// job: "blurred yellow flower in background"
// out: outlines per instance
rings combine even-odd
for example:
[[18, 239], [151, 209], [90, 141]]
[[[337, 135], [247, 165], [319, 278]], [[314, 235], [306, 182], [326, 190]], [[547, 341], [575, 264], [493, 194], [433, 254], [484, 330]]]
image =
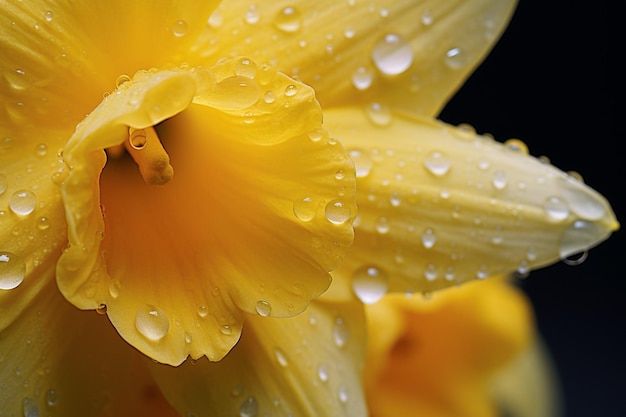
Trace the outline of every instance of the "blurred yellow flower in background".
[[[539, 267], [602, 242], [618, 225], [607, 202], [597, 193], [570, 176], [527, 155], [523, 143], [515, 140], [500, 144], [466, 126], [452, 127], [433, 120], [444, 104], [485, 55], [507, 23], [514, 1], [335, 1], [254, 3], [238, 1], [95, 1], [87, 3], [3, 1], [0, 19], [0, 59], [2, 110], [0, 128], [0, 416], [136, 415], [141, 409], [190, 416], [368, 415], [361, 375], [366, 346], [365, 304], [372, 304], [390, 292], [428, 292], [476, 279]], [[487, 406], [473, 397], [485, 384], [474, 384], [513, 355], [531, 330], [523, 312], [515, 312], [512, 333], [488, 312], [491, 304], [500, 302], [485, 289], [475, 321], [485, 337], [462, 339], [469, 347], [448, 354], [458, 362], [441, 363], [440, 391], [451, 410]], [[472, 365], [482, 343], [496, 340], [493, 353], [475, 370]], [[454, 320], [444, 313], [432, 316], [432, 330]], [[370, 317], [382, 316], [385, 303], [368, 310]], [[463, 389], [447, 384], [456, 371]], [[435, 401], [424, 388], [424, 407]], [[388, 400], [372, 395], [373, 407]], [[394, 351], [390, 366], [403, 357]]]

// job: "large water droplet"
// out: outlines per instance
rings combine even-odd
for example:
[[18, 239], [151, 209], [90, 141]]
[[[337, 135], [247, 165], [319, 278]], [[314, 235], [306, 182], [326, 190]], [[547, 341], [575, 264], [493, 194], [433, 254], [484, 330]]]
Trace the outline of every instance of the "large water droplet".
[[54, 15], [52, 11], [48, 10], [47, 10], [44, 15], [44, 19], [48, 22], [50, 22], [54, 19]]
[[567, 228], [562, 237], [559, 250], [559, 254], [562, 260], [570, 256], [584, 251], [589, 248], [590, 244], [603, 240], [607, 234], [605, 230], [602, 227], [595, 223], [582, 220], [577, 220]]
[[208, 308], [206, 305], [202, 305], [198, 307], [197, 312], [198, 316], [201, 318], [206, 318], [208, 314]]
[[272, 307], [271, 306], [267, 301], [261, 300], [257, 302], [255, 306], [256, 312], [261, 316], [265, 317], [270, 315], [272, 311]]
[[37, 402], [33, 399], [29, 397], [25, 397], [22, 402], [23, 410], [23, 416], [26, 417], [39, 417], [40, 415], [39, 408]]
[[285, 7], [275, 16], [274, 23], [277, 28], [281, 31], [289, 33], [293, 33], [299, 31], [301, 28], [302, 22], [302, 18], [300, 12], [296, 8], [292, 7]]
[[328, 221], [334, 224], [344, 224], [350, 219], [351, 215], [351, 209], [349, 205], [340, 200], [333, 200], [328, 203], [325, 208], [325, 214]]
[[363, 303], [368, 304], [374, 303], [381, 299], [386, 294], [388, 287], [388, 276], [385, 271], [375, 266], [364, 266], [354, 271], [352, 275], [352, 288], [355, 294]]
[[569, 208], [566, 202], [560, 198], [555, 196], [551, 196], [546, 200], [544, 204], [544, 208], [549, 218], [554, 221], [561, 221], [566, 219], [569, 215]]
[[294, 201], [293, 206], [293, 211], [295, 216], [302, 221], [308, 221], [312, 220], [315, 216], [316, 212], [316, 205], [311, 197], [305, 197], [304, 198], [300, 198]]
[[136, 312], [135, 323], [136, 328], [143, 336], [152, 341], [157, 341], [162, 339], [169, 332], [169, 319], [163, 310], [153, 305], [145, 305]]
[[371, 55], [375, 65], [382, 74], [393, 76], [403, 73], [412, 65], [414, 56], [410, 43], [398, 34], [391, 33], [382, 37], [376, 44], [372, 50]]
[[28, 190], [19, 190], [14, 193], [11, 197], [9, 203], [9, 207], [15, 214], [23, 216], [27, 215], [33, 212], [36, 206], [37, 200], [36, 195], [32, 192]]
[[250, 107], [260, 100], [262, 95], [260, 88], [255, 81], [247, 77], [236, 75], [225, 79], [217, 83], [211, 94], [206, 96], [206, 104], [212, 107], [219, 108], [225, 110], [240, 110]]
[[0, 289], [5, 290], [10, 290], [20, 285], [24, 280], [26, 273], [26, 265], [23, 259], [19, 256], [10, 252], [0, 252]]
[[428, 155], [424, 161], [424, 167], [432, 174], [436, 176], [443, 176], [447, 174], [451, 168], [451, 164], [449, 160], [445, 155], [440, 152], [435, 151]]

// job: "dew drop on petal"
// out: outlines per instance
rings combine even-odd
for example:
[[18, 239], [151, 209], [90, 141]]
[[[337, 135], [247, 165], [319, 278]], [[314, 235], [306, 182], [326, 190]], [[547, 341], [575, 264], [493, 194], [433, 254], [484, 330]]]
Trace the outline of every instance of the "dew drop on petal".
[[352, 74], [351, 79], [353, 86], [358, 90], [366, 90], [372, 85], [374, 77], [374, 72], [366, 67], [358, 67]]
[[507, 177], [505, 172], [501, 170], [496, 170], [498, 171], [495, 171], [492, 177], [492, 185], [493, 185], [495, 189], [500, 190], [504, 189], [506, 187], [507, 183]]
[[293, 97], [297, 92], [297, 88], [295, 85], [291, 84], [286, 87], [284, 92], [285, 96], [289, 97]]
[[247, 12], [246, 13], [244, 18], [245, 22], [252, 25], [258, 23], [260, 19], [260, 14], [258, 10], [255, 5], [250, 5]]
[[39, 407], [36, 401], [29, 397], [25, 397], [22, 402], [23, 412], [23, 417], [39, 417], [40, 415]]
[[372, 50], [371, 56], [375, 65], [380, 72], [385, 75], [391, 76], [400, 74], [404, 72], [412, 65], [414, 57], [410, 43], [400, 35], [391, 33], [382, 37], [376, 44]]
[[241, 76], [252, 79], [256, 76], [257, 68], [256, 64], [251, 60], [247, 58], [243, 58], [238, 61], [235, 67], [235, 75]]
[[172, 29], [172, 33], [177, 37], [181, 37], [186, 35], [188, 30], [188, 24], [186, 21], [182, 20], [178, 20], [173, 24]]
[[368, 304], [374, 303], [381, 299], [386, 294], [388, 287], [388, 276], [385, 271], [375, 266], [362, 266], [352, 273], [352, 288], [355, 294], [363, 303]]
[[421, 239], [423, 246], [427, 249], [428, 249], [432, 248], [435, 244], [437, 240], [437, 238], [436, 234], [434, 230], [430, 228], [426, 228], [422, 234]]
[[348, 151], [350, 157], [355, 164], [356, 174], [356, 178], [362, 178], [368, 176], [373, 166], [373, 161], [369, 153], [365, 151], [358, 149], [352, 149]]
[[439, 177], [447, 174], [451, 168], [451, 164], [449, 160], [445, 155], [440, 152], [435, 151], [428, 155], [424, 161], [424, 167], [432, 174]]
[[303, 197], [305, 198], [300, 198], [294, 201], [293, 206], [293, 212], [296, 217], [300, 220], [306, 222], [311, 220], [315, 217], [316, 211], [316, 205], [313, 201], [311, 197]]
[[333, 340], [336, 346], [340, 347], [344, 346], [347, 342], [349, 337], [349, 330], [347, 325], [342, 318], [338, 317], [335, 321], [333, 329]]
[[460, 48], [451, 48], [446, 52], [445, 57], [445, 62], [448, 67], [452, 69], [459, 69], [465, 66], [465, 56]]
[[263, 96], [263, 98], [264, 102], [268, 104], [274, 103], [276, 99], [274, 92], [270, 90], [266, 90]]
[[288, 361], [284, 353], [281, 349], [277, 348], [275, 350], [275, 354], [277, 362], [283, 367], [287, 367], [288, 365]]
[[200, 318], [204, 318], [207, 317], [208, 313], [208, 308], [206, 305], [202, 305], [197, 309], [197, 313]]
[[11, 197], [9, 203], [9, 207], [14, 213], [18, 215], [25, 216], [33, 212], [36, 206], [37, 200], [36, 195], [32, 192], [28, 190], [19, 190], [14, 193]]
[[46, 22], [52, 22], [53, 18], [54, 20], [54, 15], [52, 11], [48, 10], [47, 10], [44, 15], [44, 20], [45, 18]]
[[569, 208], [566, 202], [560, 198], [555, 196], [552, 196], [547, 198], [544, 204], [544, 208], [549, 219], [555, 221], [561, 221], [566, 219], [569, 215]]
[[328, 203], [325, 208], [325, 214], [328, 221], [334, 224], [338, 224], [338, 225], [346, 223], [350, 219], [351, 215], [351, 207], [340, 200], [333, 200]]
[[425, 279], [429, 281], [433, 281], [437, 279], [438, 277], [438, 272], [436, 266], [433, 264], [428, 264], [425, 269], [424, 271], [424, 275]]
[[583, 252], [587, 249], [588, 242], [591, 242], [599, 240], [605, 235], [604, 229], [596, 223], [590, 222], [583, 220], [577, 220], [570, 225], [565, 231], [561, 239], [559, 254], [562, 260], [575, 254]]
[[348, 387], [344, 384], [342, 384], [338, 389], [337, 395], [340, 402], [342, 403], [346, 403], [349, 399], [349, 392]]
[[272, 307], [271, 306], [268, 302], [263, 300], [260, 300], [256, 302], [255, 308], [257, 313], [261, 316], [265, 317], [270, 315], [272, 311]]
[[389, 220], [385, 217], [380, 217], [377, 222], [375, 226], [376, 231], [381, 234], [385, 234], [389, 232], [390, 228]]
[[429, 26], [433, 23], [434, 19], [434, 18], [431, 11], [428, 9], [427, 9], [423, 11], [421, 17], [421, 21], [424, 26]]
[[26, 265], [23, 259], [19, 256], [10, 252], [0, 252], [0, 290], [10, 290], [15, 288], [23, 282], [26, 274]]
[[317, 369], [317, 375], [320, 381], [324, 382], [328, 381], [329, 376], [328, 371], [328, 366], [325, 364], [320, 364]]
[[392, 115], [391, 110], [389, 106], [376, 102], [366, 105], [366, 114], [371, 122], [375, 125], [380, 126], [385, 126], [389, 125], [392, 119]]
[[136, 311], [135, 324], [136, 329], [146, 338], [152, 341], [158, 341], [165, 337], [169, 330], [169, 320], [166, 314], [159, 308], [153, 305], [146, 305]]
[[227, 325], [222, 325], [220, 329], [220, 332], [224, 335], [230, 335], [232, 334], [232, 330], [231, 326]]
[[285, 7], [275, 16], [274, 23], [277, 29], [283, 32], [290, 33], [298, 32], [301, 28], [302, 22], [302, 18], [300, 12], [296, 8], [292, 7]]
[[258, 404], [255, 398], [251, 396], [244, 400], [241, 405], [239, 411], [239, 417], [257, 417], [258, 413]]
[[55, 389], [50, 389], [46, 392], [45, 397], [46, 404], [50, 407], [54, 407], [58, 402], [57, 394], [56, 393]]

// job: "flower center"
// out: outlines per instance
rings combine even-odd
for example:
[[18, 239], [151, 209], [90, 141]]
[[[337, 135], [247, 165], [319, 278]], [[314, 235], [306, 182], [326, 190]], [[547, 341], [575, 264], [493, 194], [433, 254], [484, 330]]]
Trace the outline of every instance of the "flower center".
[[[149, 127], [142, 129], [135, 129], [130, 127], [128, 136], [123, 146], [138, 166], [140, 172], [145, 182], [152, 185], [163, 185], [168, 183], [172, 178], [174, 173], [173, 168], [170, 164], [170, 159], [160, 140], [156, 131], [153, 127]], [[113, 153], [121, 153], [118, 151]]]

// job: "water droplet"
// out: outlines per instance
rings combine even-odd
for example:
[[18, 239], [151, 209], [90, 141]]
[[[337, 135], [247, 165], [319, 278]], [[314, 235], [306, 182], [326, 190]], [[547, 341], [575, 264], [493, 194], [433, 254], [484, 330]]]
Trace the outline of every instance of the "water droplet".
[[131, 81], [131, 77], [125, 74], [121, 74], [123, 75], [118, 76], [115, 83], [116, 87], [118, 88], [124, 84]]
[[274, 102], [275, 102], [276, 98], [274, 93], [270, 90], [269, 90], [264, 93], [263, 99], [265, 103], [270, 104]]
[[232, 334], [232, 330], [231, 326], [227, 325], [222, 325], [220, 329], [220, 332], [225, 335], [230, 335]]
[[132, 131], [129, 137], [129, 142], [132, 147], [137, 150], [143, 149], [147, 142], [147, 138], [146, 133], [144, 129], [140, 129], [136, 130], [132, 130]]
[[328, 381], [329, 376], [328, 371], [328, 366], [324, 364], [322, 364], [318, 366], [317, 371], [317, 375], [320, 381], [324, 382]]
[[364, 67], [358, 67], [352, 74], [351, 80], [354, 87], [358, 90], [362, 91], [368, 89], [372, 85], [374, 77], [374, 73], [371, 69]]
[[22, 404], [23, 408], [23, 416], [26, 417], [38, 417], [40, 416], [39, 409], [38, 405], [36, 401], [29, 397], [25, 397], [23, 400]]
[[576, 179], [569, 177], [565, 180], [565, 185], [567, 192], [567, 199], [569, 203], [569, 207], [578, 215], [585, 220], [598, 220], [602, 218], [606, 215], [607, 210], [606, 206], [591, 193], [585, 189], [581, 189], [579, 184]]
[[433, 23], [434, 19], [432, 13], [429, 9], [425, 9], [422, 13], [421, 17], [421, 21], [424, 26], [429, 26]]
[[95, 310], [97, 314], [101, 315], [105, 315], [107, 312], [107, 305], [103, 303], [101, 303], [96, 310]]
[[428, 249], [432, 248], [435, 244], [437, 240], [437, 237], [434, 230], [430, 228], [426, 228], [422, 234], [421, 239], [423, 246]]
[[399, 193], [397, 192], [392, 192], [389, 198], [389, 202], [391, 206], [395, 207], [399, 207], [402, 203], [402, 199]]
[[20, 285], [24, 280], [26, 273], [26, 265], [23, 259], [19, 256], [10, 252], [0, 252], [0, 289], [5, 290], [10, 290]]
[[430, 153], [424, 161], [424, 165], [427, 170], [432, 174], [436, 176], [443, 176], [447, 174], [451, 168], [451, 164], [448, 158], [438, 151]]
[[375, 266], [364, 266], [354, 271], [352, 275], [352, 288], [355, 294], [363, 303], [368, 304], [374, 303], [381, 299], [386, 294], [388, 287], [388, 276], [385, 271]]
[[356, 32], [353, 26], [348, 26], [345, 28], [343, 33], [345, 38], [350, 39], [351, 39], [355, 36]]
[[271, 314], [272, 308], [270, 304], [266, 301], [262, 300], [258, 301], [257, 300], [256, 306], [255, 306], [257, 314], [264, 317], [268, 316]]
[[413, 63], [413, 52], [409, 42], [398, 34], [390, 33], [381, 38], [376, 44], [372, 51], [372, 58], [378, 70], [383, 74], [391, 76], [400, 74], [406, 71]]
[[49, 389], [46, 393], [45, 398], [46, 404], [50, 407], [54, 407], [58, 402], [58, 400], [56, 392], [54, 389]]
[[333, 329], [333, 341], [337, 347], [343, 347], [347, 342], [349, 338], [349, 330], [347, 325], [342, 318], [336, 318]]
[[366, 114], [372, 123], [378, 126], [388, 126], [392, 119], [392, 113], [390, 107], [386, 105], [376, 102], [366, 105]]
[[351, 214], [351, 207], [340, 200], [333, 200], [328, 203], [325, 208], [325, 214], [328, 221], [334, 224], [343, 224], [350, 220]]
[[569, 255], [569, 256], [562, 259], [563, 263], [570, 266], [576, 266], [581, 264], [587, 259], [588, 255], [588, 251], [584, 251], [577, 254]]
[[302, 221], [308, 221], [312, 220], [315, 216], [316, 212], [316, 205], [310, 197], [306, 197], [295, 200], [293, 204], [293, 211], [295, 216]]
[[243, 58], [238, 61], [235, 67], [235, 75], [241, 76], [252, 79], [256, 76], [257, 68], [256, 64], [251, 60], [247, 58]]
[[327, 132], [323, 129], [316, 129], [309, 132], [309, 137], [311, 141], [316, 142], [317, 142], [328, 136]]
[[484, 171], [490, 168], [491, 165], [489, 161], [482, 159], [478, 162], [478, 168], [483, 171]]
[[373, 160], [367, 152], [357, 149], [353, 149], [348, 152], [350, 157], [353, 161], [355, 165], [356, 171], [356, 177], [361, 178], [366, 177], [370, 172], [372, 168], [373, 164]]
[[390, 225], [387, 218], [385, 217], [380, 217], [377, 222], [375, 226], [376, 231], [381, 234], [385, 234], [389, 232], [390, 228]]
[[289, 97], [293, 97], [297, 92], [297, 88], [295, 85], [291, 84], [286, 87], [284, 92], [285, 96]]
[[504, 142], [504, 146], [508, 149], [512, 151], [520, 153], [526, 155], [529, 153], [527, 145], [522, 141], [518, 139], [509, 139]]
[[476, 273], [476, 278], [479, 279], [485, 279], [489, 276], [487, 268], [485, 265], [481, 265], [479, 269]]
[[424, 275], [425, 279], [429, 281], [433, 281], [437, 279], [438, 275], [438, 273], [435, 265], [433, 264], [428, 264], [425, 269], [424, 271]]
[[9, 204], [9, 208], [16, 214], [21, 216], [25, 216], [33, 212], [36, 206], [37, 201], [37, 197], [33, 192], [26, 190], [19, 190], [14, 193], [11, 197]]
[[582, 252], [589, 248], [589, 243], [599, 241], [606, 237], [606, 231], [602, 227], [595, 223], [582, 220], [577, 220], [567, 228], [562, 237], [559, 250], [559, 254], [562, 260], [563, 259]]
[[284, 353], [281, 349], [277, 348], [275, 350], [275, 355], [278, 362], [282, 367], [287, 367], [288, 365], [288, 361]]
[[240, 417], [256, 417], [258, 414], [258, 404], [255, 398], [251, 396], [242, 402], [239, 412]]
[[207, 22], [209, 26], [215, 29], [220, 27], [223, 23], [223, 16], [219, 10], [215, 10], [209, 18]]
[[36, 155], [42, 157], [46, 155], [47, 155], [48, 149], [47, 145], [43, 143], [39, 144], [38, 144], [35, 149]]
[[52, 11], [48, 10], [47, 10], [44, 15], [44, 19], [48, 22], [50, 22], [54, 19], [54, 15]]
[[301, 14], [296, 8], [292, 7], [284, 7], [276, 16], [274, 22], [276, 27], [281, 31], [289, 33], [293, 33], [298, 31], [301, 29], [302, 21]]
[[177, 37], [181, 37], [186, 35], [188, 30], [188, 23], [183, 20], [179, 20], [174, 23], [174, 24], [172, 28], [172, 33]]
[[247, 77], [235, 75], [234, 76], [226, 78], [217, 83], [211, 95], [207, 97], [207, 104], [217, 108], [228, 110], [242, 110], [250, 107], [259, 101], [262, 95], [258, 84], [253, 80]]
[[3, 174], [0, 174], [0, 195], [4, 194], [6, 191], [8, 187], [8, 181], [7, 177]]
[[454, 69], [459, 69], [465, 66], [465, 56], [460, 48], [452, 48], [447, 51], [445, 57], [445, 62], [449, 68]]
[[447, 267], [444, 273], [444, 279], [446, 279], [448, 281], [453, 281], [455, 278], [455, 272], [453, 267]]
[[492, 179], [492, 185], [493, 185], [495, 189], [500, 190], [504, 189], [506, 187], [507, 183], [507, 177], [505, 172], [501, 170], [498, 170], [494, 172]]
[[345, 177], [345, 173], [343, 169], [339, 169], [341, 170], [337, 170], [335, 174], [335, 179], [339, 180], [343, 180]]
[[527, 278], [530, 272], [530, 268], [527, 260], [522, 260], [519, 265], [516, 272], [516, 276], [519, 278]]
[[197, 313], [200, 318], [204, 318], [207, 317], [208, 313], [208, 308], [206, 305], [202, 305], [197, 309]]
[[537, 256], [535, 248], [531, 246], [527, 250], [526, 258], [531, 262], [535, 261], [537, 258]]
[[560, 198], [555, 196], [552, 196], [548, 198], [544, 204], [544, 208], [549, 218], [554, 221], [561, 221], [566, 219], [569, 215], [569, 210], [568, 206], [566, 202]]
[[246, 13], [244, 18], [245, 22], [252, 25], [258, 23], [260, 19], [260, 14], [258, 10], [254, 4], [250, 5], [248, 10]]
[[159, 308], [153, 305], [145, 305], [136, 312], [135, 323], [136, 328], [143, 336], [152, 341], [157, 341], [165, 337], [169, 330], [169, 320], [166, 314]]
[[349, 391], [348, 387], [344, 384], [342, 384], [339, 388], [337, 393], [339, 401], [343, 403], [347, 402], [349, 398]]

